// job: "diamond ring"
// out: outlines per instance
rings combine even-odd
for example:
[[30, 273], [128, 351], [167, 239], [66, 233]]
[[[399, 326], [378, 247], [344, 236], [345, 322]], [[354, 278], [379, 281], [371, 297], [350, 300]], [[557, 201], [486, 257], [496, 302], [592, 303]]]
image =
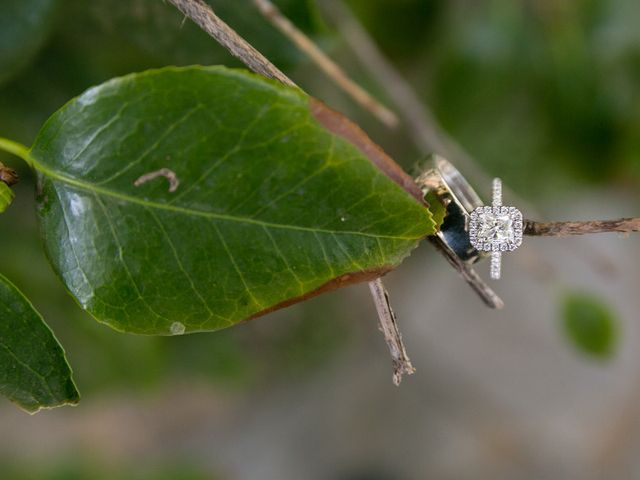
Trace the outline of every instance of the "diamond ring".
[[507, 251], [513, 251], [521, 245], [523, 232], [523, 219], [522, 214], [516, 207], [502, 206], [502, 184], [500, 178], [494, 178], [493, 183], [493, 193], [492, 206], [481, 206], [474, 209], [470, 215], [469, 230], [469, 241], [479, 251], [491, 252], [490, 275], [492, 279], [499, 279], [501, 275], [501, 253]]

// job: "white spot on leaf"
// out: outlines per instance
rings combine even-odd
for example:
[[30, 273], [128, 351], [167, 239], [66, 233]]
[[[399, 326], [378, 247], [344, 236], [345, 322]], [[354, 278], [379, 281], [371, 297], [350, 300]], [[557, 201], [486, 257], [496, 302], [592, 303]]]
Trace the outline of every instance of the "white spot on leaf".
[[173, 322], [170, 327], [170, 331], [172, 335], [181, 335], [185, 333], [185, 325], [180, 322]]

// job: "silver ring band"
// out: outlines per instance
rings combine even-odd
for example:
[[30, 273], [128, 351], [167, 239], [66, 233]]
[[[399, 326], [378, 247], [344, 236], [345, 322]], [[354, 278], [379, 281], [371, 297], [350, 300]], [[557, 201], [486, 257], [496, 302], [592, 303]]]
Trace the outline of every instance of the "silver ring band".
[[448, 161], [437, 155], [433, 155], [430, 160], [431, 166], [414, 180], [422, 190], [425, 196], [430, 192], [434, 192], [437, 197], [442, 203], [446, 210], [446, 214], [440, 230], [436, 235], [444, 247], [448, 249], [465, 263], [472, 264], [487, 256], [486, 252], [479, 251], [470, 244], [468, 230], [469, 216], [472, 211], [484, 204], [479, 196], [458, 170]]

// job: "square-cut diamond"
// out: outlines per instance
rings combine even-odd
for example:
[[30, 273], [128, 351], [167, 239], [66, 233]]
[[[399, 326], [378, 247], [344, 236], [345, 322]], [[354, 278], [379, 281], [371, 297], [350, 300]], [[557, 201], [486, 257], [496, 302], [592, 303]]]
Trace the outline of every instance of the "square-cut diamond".
[[498, 251], [513, 250], [521, 244], [522, 240], [522, 233], [523, 225], [521, 212], [517, 209], [513, 207], [498, 206], [494, 207], [485, 206], [476, 208], [471, 214], [470, 219], [469, 230], [470, 242], [476, 249], [486, 251]]

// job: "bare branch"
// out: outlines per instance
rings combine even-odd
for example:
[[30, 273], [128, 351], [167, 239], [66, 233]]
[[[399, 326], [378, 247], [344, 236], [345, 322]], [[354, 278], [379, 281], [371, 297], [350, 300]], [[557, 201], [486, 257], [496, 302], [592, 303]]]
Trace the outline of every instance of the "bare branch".
[[488, 307], [495, 309], [503, 309], [504, 303], [500, 297], [483, 281], [474, 269], [465, 263], [446, 246], [438, 236], [431, 236], [427, 238], [433, 246], [443, 255], [448, 262], [460, 275], [476, 293]]
[[380, 278], [368, 283], [378, 313], [380, 330], [383, 334], [391, 355], [394, 373], [393, 374], [393, 382], [396, 386], [400, 385], [403, 374], [409, 375], [415, 373], [415, 369], [412, 365], [404, 346], [401, 335], [398, 329], [395, 315], [390, 305], [388, 294]]
[[347, 75], [342, 68], [331, 59], [306, 35], [301, 31], [287, 18], [281, 12], [270, 0], [252, 0], [264, 17], [304, 53], [333, 81], [359, 104], [377, 118], [385, 125], [390, 128], [396, 128], [400, 122], [397, 115], [374, 98]]
[[539, 222], [528, 220], [525, 221], [524, 234], [532, 236], [546, 236], [559, 237], [573, 235], [578, 235], [613, 232], [623, 233], [640, 232], [640, 218], [621, 218], [623, 219], [607, 220], [579, 221], [565, 222]]
[[277, 80], [286, 85], [296, 86], [294, 82], [290, 79], [215, 14], [211, 7], [202, 0], [167, 0], [171, 3], [223, 46], [234, 56], [241, 61], [254, 72], [269, 78]]

